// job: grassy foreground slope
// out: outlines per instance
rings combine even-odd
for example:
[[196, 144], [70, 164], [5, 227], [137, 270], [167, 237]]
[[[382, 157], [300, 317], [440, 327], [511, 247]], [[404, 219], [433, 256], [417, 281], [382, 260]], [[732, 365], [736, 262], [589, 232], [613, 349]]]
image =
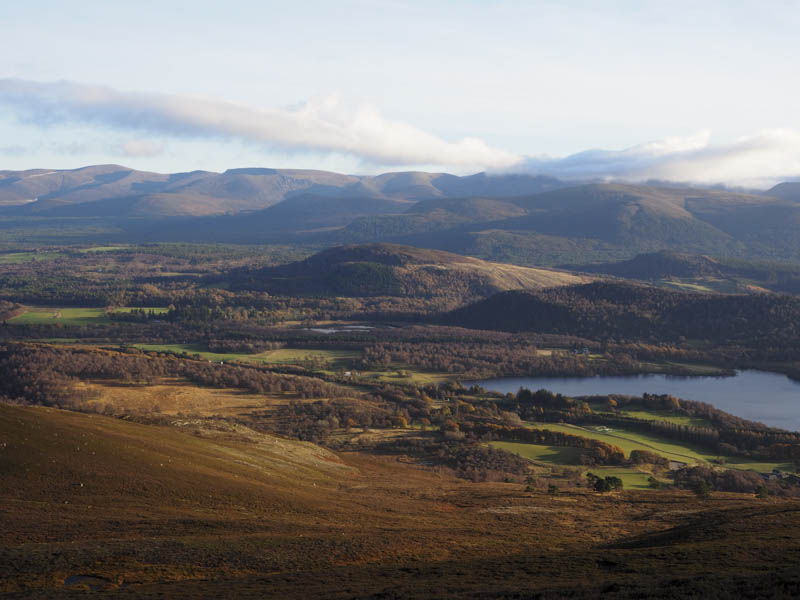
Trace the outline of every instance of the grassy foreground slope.
[[542, 598], [639, 597], [682, 597], [675, 592], [694, 593], [706, 598], [765, 596], [772, 590], [790, 595], [798, 591], [800, 504], [789, 500], [760, 501], [740, 495], [718, 494], [704, 503], [687, 493], [623, 492], [604, 496], [576, 489], [555, 497], [514, 484], [472, 484], [389, 460], [352, 453], [339, 456], [313, 446], [262, 435], [243, 428], [174, 420], [169, 427], [42, 408], [0, 406], [0, 581], [0, 595], [21, 598], [83, 597], [91, 587], [98, 597], [381, 598], [519, 597], [536, 593]]

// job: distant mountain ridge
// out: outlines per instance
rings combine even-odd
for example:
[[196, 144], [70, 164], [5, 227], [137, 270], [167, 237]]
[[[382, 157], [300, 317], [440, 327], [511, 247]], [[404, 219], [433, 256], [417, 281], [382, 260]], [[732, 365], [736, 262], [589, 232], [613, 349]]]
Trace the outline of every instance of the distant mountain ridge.
[[666, 251], [751, 260], [800, 261], [800, 183], [784, 183], [763, 194], [662, 184], [569, 183], [538, 175], [480, 173], [461, 177], [444, 173], [400, 172], [369, 176], [347, 175], [323, 171], [258, 168], [231, 169], [220, 174], [203, 171], [172, 174], [148, 173], [112, 164], [72, 170], [0, 171], [0, 212], [5, 228], [26, 230], [25, 239], [140, 243], [153, 241], [306, 244], [313, 248], [358, 243], [391, 243], [437, 249], [494, 261], [526, 265], [577, 265], [626, 260], [638, 254]]
[[495, 196], [524, 195], [567, 185], [553, 178], [525, 175], [489, 175], [482, 173], [464, 177], [441, 173], [409, 172], [387, 173], [375, 176], [356, 176], [313, 170], [254, 168], [229, 169], [223, 173], [203, 171], [169, 174], [138, 171], [117, 165], [99, 165], [70, 170], [0, 171], [0, 207], [17, 207], [15, 214], [51, 216], [196, 216], [232, 213], [264, 209], [298, 195], [393, 200], [410, 204], [419, 200], [487, 194]]
[[618, 184], [583, 184], [524, 196], [501, 198], [432, 199], [416, 203], [402, 215], [384, 215], [357, 218], [338, 233], [337, 241], [385, 241], [443, 249], [448, 251], [525, 264], [574, 264], [629, 258], [636, 254], [667, 249], [689, 253], [794, 260], [800, 259], [800, 204], [771, 196], [719, 190]]

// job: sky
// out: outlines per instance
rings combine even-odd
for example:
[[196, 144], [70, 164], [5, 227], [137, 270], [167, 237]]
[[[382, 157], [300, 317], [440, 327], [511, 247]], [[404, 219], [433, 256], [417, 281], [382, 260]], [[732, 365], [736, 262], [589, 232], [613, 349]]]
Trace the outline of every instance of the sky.
[[110, 162], [160, 172], [256, 166], [314, 168], [357, 174], [413, 169], [468, 173], [480, 171], [546, 173], [567, 179], [662, 180], [758, 187], [800, 177], [800, 65], [800, 3], [793, 1], [609, 1], [605, 2], [340, 0], [319, 2], [120, 0], [31, 0], [0, 3], [0, 169], [65, 168]]

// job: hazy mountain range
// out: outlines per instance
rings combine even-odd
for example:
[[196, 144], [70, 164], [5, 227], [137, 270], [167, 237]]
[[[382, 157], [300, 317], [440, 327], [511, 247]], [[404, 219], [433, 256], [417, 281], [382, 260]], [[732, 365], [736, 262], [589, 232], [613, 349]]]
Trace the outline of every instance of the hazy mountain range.
[[84, 227], [97, 240], [137, 242], [171, 240], [264, 243], [303, 243], [321, 247], [346, 243], [390, 242], [450, 251], [498, 261], [535, 265], [577, 264], [626, 259], [640, 253], [668, 249], [687, 253], [766, 259], [800, 260], [800, 183], [783, 183], [764, 193], [694, 188], [667, 184], [635, 185], [565, 182], [546, 176], [477, 174], [463, 177], [441, 173], [405, 172], [365, 177], [319, 171], [274, 169], [232, 169], [220, 174], [202, 171], [173, 174], [147, 173], [112, 164], [65, 171], [41, 170], [0, 172], [0, 215], [6, 228], [23, 227], [28, 232]]
[[565, 186], [554, 178], [524, 175], [490, 176], [483, 173], [462, 177], [441, 173], [408, 172], [390, 173], [374, 176], [353, 176], [323, 171], [255, 168], [231, 169], [222, 173], [202, 171], [168, 174], [138, 171], [116, 165], [100, 165], [71, 170], [0, 171], [0, 206], [18, 206], [17, 214], [38, 214], [70, 216], [193, 216], [234, 213], [268, 208], [290, 198], [310, 196], [329, 198], [367, 198], [405, 204], [425, 199], [460, 197], [477, 195], [506, 196], [524, 195]]

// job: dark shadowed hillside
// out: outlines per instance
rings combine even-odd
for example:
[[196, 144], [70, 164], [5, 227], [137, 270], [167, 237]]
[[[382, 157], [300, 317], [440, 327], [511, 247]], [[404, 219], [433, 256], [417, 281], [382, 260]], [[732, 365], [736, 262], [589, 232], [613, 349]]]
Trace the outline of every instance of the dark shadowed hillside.
[[765, 192], [766, 195], [800, 203], [800, 182], [785, 182], [777, 185]]
[[788, 296], [765, 294], [735, 295], [707, 294], [693, 294], [628, 283], [594, 282], [588, 284], [541, 291], [511, 291], [497, 294], [487, 299], [453, 311], [442, 319], [447, 323], [471, 328], [568, 334], [598, 339], [608, 338], [676, 340], [680, 338], [723, 341], [760, 340], [767, 343], [796, 340], [800, 334], [800, 299]]
[[692, 255], [669, 251], [662, 251], [654, 253], [640, 254], [630, 260], [613, 263], [594, 265], [586, 265], [581, 268], [585, 271], [608, 274], [623, 278], [642, 279], [658, 279], [672, 277], [685, 278], [708, 277], [720, 277], [726, 269], [713, 258], [702, 255]]
[[266, 232], [281, 234], [288, 232], [296, 232], [303, 234], [316, 229], [343, 227], [358, 217], [396, 213], [401, 213], [408, 208], [408, 202], [380, 197], [356, 196], [330, 197], [311, 194], [301, 194], [286, 199], [268, 208], [233, 217], [226, 224], [228, 231], [232, 234], [236, 231], [245, 236], [257, 236]]

